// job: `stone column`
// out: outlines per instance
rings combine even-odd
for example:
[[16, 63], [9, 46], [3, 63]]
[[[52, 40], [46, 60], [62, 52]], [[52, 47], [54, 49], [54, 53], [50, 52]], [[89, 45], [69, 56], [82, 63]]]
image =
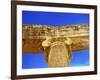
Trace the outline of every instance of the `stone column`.
[[52, 43], [51, 45], [49, 54], [48, 59], [48, 66], [51, 67], [65, 67], [69, 65], [68, 60], [68, 49], [66, 49], [66, 45], [62, 42], [57, 41], [57, 42]]
[[68, 38], [65, 42], [61, 41], [58, 41], [52, 42], [52, 39], [48, 39], [48, 37], [46, 40], [42, 42], [42, 46], [44, 47], [44, 52], [47, 56], [46, 57], [48, 65], [48, 67], [65, 67], [69, 66], [69, 59], [72, 59], [70, 58], [71, 56], [71, 49], [70, 44], [71, 44], [69, 39]]

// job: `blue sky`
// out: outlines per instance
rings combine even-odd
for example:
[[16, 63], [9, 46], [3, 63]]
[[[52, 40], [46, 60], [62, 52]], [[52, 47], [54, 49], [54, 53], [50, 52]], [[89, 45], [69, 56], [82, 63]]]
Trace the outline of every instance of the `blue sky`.
[[[22, 24], [36, 24], [49, 25], [56, 26], [60, 26], [68, 24], [89, 24], [89, 14], [69, 13], [65, 13], [49, 12], [44, 12], [28, 11], [23, 11], [22, 14]], [[46, 62], [44, 60], [44, 54], [38, 53], [39, 54], [35, 54], [25, 53], [27, 54], [23, 54], [22, 57], [22, 67], [23, 69], [36, 68], [47, 68], [48, 66]], [[81, 51], [73, 52], [73, 57], [71, 61], [70, 59], [70, 66], [85, 66], [89, 65], [89, 50], [83, 50]]]
[[[26, 53], [24, 55], [23, 53], [22, 62], [22, 68], [24, 69], [37, 68], [48, 68], [47, 62], [45, 62], [44, 58], [44, 54], [38, 53], [39, 54]], [[74, 52], [71, 54], [73, 54], [73, 58], [69, 61], [70, 64], [68, 65], [72, 67], [73, 65], [73, 67], [80, 66], [88, 66], [89, 64], [89, 50], [84, 50], [80, 51]]]
[[22, 14], [22, 20], [23, 18], [22, 23], [25, 24], [40, 24], [45, 25], [46, 24], [47, 25], [60, 26], [68, 24], [89, 24], [89, 14], [85, 14], [75, 13], [64, 13], [50, 12], [43, 12], [29, 11], [23, 11]]

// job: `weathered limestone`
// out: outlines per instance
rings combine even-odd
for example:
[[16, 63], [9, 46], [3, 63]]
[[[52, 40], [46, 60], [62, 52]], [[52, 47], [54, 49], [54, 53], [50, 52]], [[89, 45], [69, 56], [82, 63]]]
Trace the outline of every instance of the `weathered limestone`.
[[44, 47], [44, 51], [46, 55], [47, 56], [45, 56], [48, 63], [48, 66], [51, 67], [64, 67], [68, 66], [69, 62], [69, 58], [70, 60], [72, 55], [71, 54], [72, 50], [71, 52], [71, 46], [70, 46], [72, 43], [71, 39], [67, 38], [64, 42], [62, 41], [58, 41], [52, 42], [52, 38], [47, 38], [44, 42], [43, 40], [42, 46]]
[[56, 42], [52, 43], [52, 44], [50, 48], [51, 48], [51, 49], [49, 53], [48, 60], [48, 66], [51, 67], [64, 67], [68, 66], [68, 59], [69, 61], [68, 56], [68, 50], [66, 48], [65, 44], [61, 42]]
[[45, 53], [45, 59], [47, 62], [49, 67], [64, 67], [69, 66], [69, 61], [72, 57], [72, 53], [73, 51], [77, 51], [82, 50], [89, 49], [89, 25], [85, 24], [87, 25], [83, 24], [85, 25], [68, 25], [62, 26], [56, 27], [58, 26], [41, 25], [23, 25], [22, 32], [23, 32], [22, 37], [22, 47], [23, 45], [22, 49], [23, 53], [31, 53], [35, 54], [40, 53]]
[[[67, 36], [68, 37], [72, 40], [73, 44], [72, 43], [71, 48], [73, 52], [76, 51], [89, 49], [89, 25], [87, 24], [67, 25], [56, 27], [57, 26], [42, 25], [37, 25], [39, 24], [33, 25], [35, 24], [31, 25], [29, 24], [27, 25], [23, 24], [22, 27], [23, 25], [22, 30], [22, 50], [23, 54], [28, 53], [38, 54], [39, 53], [44, 53], [44, 50], [42, 46], [42, 42], [49, 36], [53, 37], [52, 38], [56, 37], [60, 37], [61, 40], [62, 38]], [[68, 47], [70, 47], [69, 45]]]

